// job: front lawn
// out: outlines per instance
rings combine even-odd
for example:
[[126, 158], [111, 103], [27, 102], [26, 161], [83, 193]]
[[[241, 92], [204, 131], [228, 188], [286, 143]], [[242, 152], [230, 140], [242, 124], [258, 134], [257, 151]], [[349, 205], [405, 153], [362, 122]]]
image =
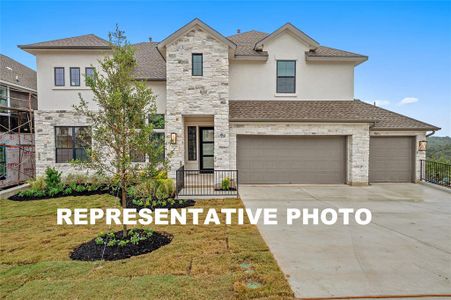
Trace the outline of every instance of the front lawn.
[[[151, 253], [133, 257], [125, 260], [88, 262], [73, 261], [68, 257], [73, 248], [93, 238], [101, 231], [120, 230], [120, 226], [97, 225], [93, 226], [56, 226], [56, 208], [98, 207], [103, 208], [118, 206], [118, 200], [109, 195], [94, 196], [70, 197], [36, 201], [18, 202], [0, 199], [0, 296], [6, 298], [26, 298], [30, 299], [57, 298], [81, 299], [102, 298], [206, 299], [291, 298], [292, 292], [287, 282], [255, 226], [251, 225], [217, 225], [199, 226], [189, 225], [151, 226], [154, 230], [168, 232], [174, 236], [171, 243]], [[220, 200], [198, 201], [195, 207], [235, 208], [242, 207], [241, 200]]]

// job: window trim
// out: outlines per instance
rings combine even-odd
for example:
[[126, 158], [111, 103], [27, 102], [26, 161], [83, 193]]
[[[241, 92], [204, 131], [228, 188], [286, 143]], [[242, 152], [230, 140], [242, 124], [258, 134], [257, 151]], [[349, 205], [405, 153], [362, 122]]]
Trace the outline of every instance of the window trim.
[[[194, 76], [198, 77], [199, 76], [203, 76], [203, 53], [192, 53], [192, 59], [191, 63], [192, 67], [192, 71], [191, 75]], [[201, 65], [200, 72], [201, 70], [200, 74], [194, 74], [194, 57], [196, 56], [200, 56], [201, 60], [200, 63]]]
[[[85, 148], [78, 148], [74, 147], [70, 148], [61, 148], [57, 147], [57, 128], [71, 128], [72, 138], [72, 142], [74, 146], [75, 142], [75, 139], [74, 141], [75, 135], [75, 128], [88, 128], [92, 130], [91, 127], [92, 126], [54, 126], [54, 136], [55, 148], [54, 146], [55, 152], [55, 163], [59, 164], [70, 163], [70, 161], [68, 162], [59, 162], [58, 160], [57, 149], [72, 149], [72, 160], [74, 160], [76, 155], [76, 149], [87, 149]], [[91, 147], [92, 145], [92, 136], [91, 138]]]
[[[70, 70], [69, 74], [70, 76], [70, 86], [80, 86], [81, 84], [81, 72], [80, 67], [71, 67], [69, 68]], [[78, 85], [74, 84], [72, 84], [72, 70], [77, 70], [78, 68]]]
[[[297, 67], [296, 60], [290, 59], [284, 59], [280, 60], [276, 60], [276, 94], [296, 94], [296, 80], [297, 76], [296, 67]], [[279, 76], [278, 73], [278, 63], [280, 62], [293, 62], [294, 64], [294, 75], [292, 76]], [[279, 91], [279, 87], [278, 82], [279, 78], [294, 78], [294, 90], [291, 92], [283, 92]]]
[[[189, 125], [188, 127], [187, 125], [187, 132], [188, 136], [187, 143], [187, 151], [188, 161], [197, 161], [197, 150], [198, 144], [197, 146], [198, 131], [198, 127], [193, 125]], [[194, 160], [191, 156], [190, 158], [190, 137], [189, 132], [190, 128], [194, 128], [194, 146], [193, 150], [194, 150], [192, 154], [193, 154]]]
[[85, 87], [86, 85], [86, 79], [88, 78], [87, 71], [88, 69], [92, 69], [95, 73], [95, 67], [85, 67]]
[[[54, 67], [54, 86], [60, 87], [64, 87], [65, 85], [65, 68], [63, 67]], [[63, 73], [62, 71], [63, 76], [62, 79], [62, 84], [57, 84], [57, 79], [56, 81], [57, 77], [56, 74], [57, 70], [60, 70], [58, 69], [62, 69]]]

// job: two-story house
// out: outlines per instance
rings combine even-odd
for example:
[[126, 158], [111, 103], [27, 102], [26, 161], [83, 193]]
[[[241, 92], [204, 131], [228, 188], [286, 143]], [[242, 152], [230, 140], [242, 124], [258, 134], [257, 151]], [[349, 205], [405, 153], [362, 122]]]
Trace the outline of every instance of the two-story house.
[[21, 183], [34, 176], [34, 159], [33, 110], [37, 108], [37, 75], [35, 71], [7, 56], [0, 54], [0, 190]]
[[[165, 116], [164, 128], [157, 129], [164, 138], [167, 153], [172, 153], [170, 160], [170, 177], [175, 178], [177, 169], [183, 166], [188, 170], [239, 170], [239, 183], [345, 183], [353, 185], [366, 185], [370, 182], [414, 182], [419, 180], [420, 159], [424, 159], [425, 153], [419, 149], [419, 142], [425, 140], [426, 131], [435, 131], [439, 128], [354, 99], [354, 68], [367, 60], [366, 56], [323, 46], [289, 23], [269, 34], [256, 31], [245, 32], [226, 37], [196, 18], [160, 42], [147, 42], [135, 44], [137, 66], [135, 76], [137, 80], [144, 80], [157, 96], [158, 113]], [[108, 42], [92, 34], [83, 36], [19, 46], [24, 50], [35, 55], [37, 59], [39, 106], [36, 116], [36, 156], [37, 173], [41, 175], [47, 166], [53, 166], [66, 171], [71, 168], [67, 161], [82, 156], [82, 149], [77, 148], [77, 133], [90, 123], [73, 113], [72, 105], [78, 103], [78, 92], [89, 98], [91, 91], [85, 85], [82, 75], [89, 76], [98, 59], [109, 53], [110, 47]]]

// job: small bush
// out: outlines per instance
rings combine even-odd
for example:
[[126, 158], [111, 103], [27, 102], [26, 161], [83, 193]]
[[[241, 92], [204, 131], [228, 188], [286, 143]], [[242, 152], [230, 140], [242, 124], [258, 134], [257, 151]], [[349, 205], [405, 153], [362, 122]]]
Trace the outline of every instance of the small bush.
[[227, 177], [223, 179], [221, 183], [221, 189], [226, 191], [230, 190], [231, 181], [230, 178]]
[[44, 177], [42, 176], [40, 176], [30, 180], [28, 182], [30, 185], [31, 189], [40, 190], [45, 190], [46, 188], [46, 182]]
[[48, 167], [47, 168], [45, 172], [45, 179], [44, 179], [46, 186], [48, 190], [59, 188], [61, 188], [62, 184], [61, 177], [61, 172], [58, 172], [56, 169]]

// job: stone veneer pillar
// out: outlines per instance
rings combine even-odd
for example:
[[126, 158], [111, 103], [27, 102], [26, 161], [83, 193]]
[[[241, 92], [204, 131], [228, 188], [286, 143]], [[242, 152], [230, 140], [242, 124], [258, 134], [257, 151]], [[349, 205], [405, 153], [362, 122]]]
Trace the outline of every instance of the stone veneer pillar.
[[[228, 46], [197, 26], [166, 46], [166, 68], [167, 86], [166, 123], [165, 131], [167, 152], [170, 156], [170, 169], [169, 176], [174, 179], [176, 171], [184, 162], [185, 152], [184, 133], [184, 116], [214, 116], [215, 144], [214, 143], [215, 158], [214, 165], [216, 169], [229, 169], [229, 124], [228, 120], [229, 108], [229, 73]], [[203, 53], [203, 76], [192, 76], [192, 53]], [[177, 145], [170, 144], [170, 133], [177, 133]]]

